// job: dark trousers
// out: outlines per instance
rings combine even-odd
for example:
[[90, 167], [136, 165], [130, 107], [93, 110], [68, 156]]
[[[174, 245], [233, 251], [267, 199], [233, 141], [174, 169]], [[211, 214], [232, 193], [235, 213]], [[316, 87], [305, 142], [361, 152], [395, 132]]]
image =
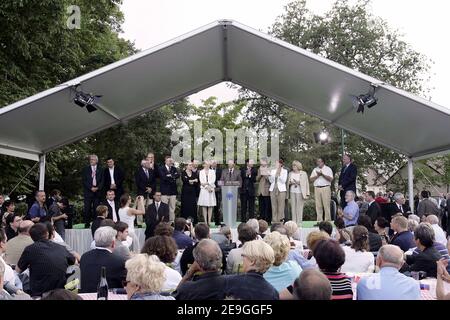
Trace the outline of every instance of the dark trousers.
[[216, 226], [220, 225], [222, 220], [221, 217], [220, 208], [221, 210], [221, 192], [219, 191], [220, 192], [215, 192], [216, 200], [216, 205], [213, 210], [214, 220]]
[[95, 216], [95, 211], [100, 202], [99, 194], [98, 192], [94, 193], [92, 192], [88, 194], [85, 193], [84, 198], [84, 210], [83, 219], [85, 224], [89, 224], [93, 219], [96, 215]]
[[259, 218], [264, 220], [269, 223], [272, 221], [272, 212], [270, 196], [264, 196], [260, 195], [258, 200], [259, 202]]
[[249, 219], [250, 219], [254, 218], [255, 214], [255, 196], [252, 196], [247, 193], [249, 192], [243, 192], [245, 193], [241, 193], [241, 222], [245, 222]]
[[345, 200], [345, 195], [346, 191], [345, 190], [341, 190], [340, 193], [340, 205], [343, 210], [345, 208], [347, 204]]

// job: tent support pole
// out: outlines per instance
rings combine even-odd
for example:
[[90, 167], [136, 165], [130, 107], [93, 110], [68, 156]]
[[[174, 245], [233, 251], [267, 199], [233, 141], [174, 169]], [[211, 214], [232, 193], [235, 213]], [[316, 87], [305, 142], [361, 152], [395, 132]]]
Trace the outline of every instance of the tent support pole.
[[412, 212], [414, 212], [414, 194], [413, 175], [413, 160], [412, 158], [408, 158], [408, 187], [409, 205], [410, 207]]
[[45, 178], [46, 157], [46, 155], [45, 154], [41, 154], [39, 157], [39, 190], [44, 190]]

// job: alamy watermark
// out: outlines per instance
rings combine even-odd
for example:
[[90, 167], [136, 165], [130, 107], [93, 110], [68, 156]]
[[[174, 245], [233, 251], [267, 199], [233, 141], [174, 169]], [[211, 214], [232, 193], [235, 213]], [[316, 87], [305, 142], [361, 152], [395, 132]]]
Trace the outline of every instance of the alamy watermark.
[[67, 28], [71, 30], [76, 29], [81, 29], [81, 11], [79, 6], [75, 5], [71, 5], [67, 7], [66, 11], [69, 16], [66, 21], [66, 24]]
[[[220, 163], [226, 163], [227, 161], [236, 159], [236, 164], [245, 164], [245, 159], [251, 159], [257, 162], [258, 160], [265, 159], [272, 164], [279, 159], [279, 131], [276, 129], [270, 129], [270, 133], [267, 129], [263, 129], [258, 132], [245, 128], [235, 129], [224, 129], [225, 133], [225, 140], [221, 130], [217, 129], [209, 129], [203, 132], [202, 121], [194, 121], [193, 131], [194, 137], [188, 129], [175, 130], [172, 134], [171, 141], [177, 144], [172, 149], [171, 156], [175, 162], [182, 163], [187, 163], [194, 159], [199, 161], [208, 160], [214, 160]], [[270, 155], [268, 155], [268, 146], [270, 143]]]

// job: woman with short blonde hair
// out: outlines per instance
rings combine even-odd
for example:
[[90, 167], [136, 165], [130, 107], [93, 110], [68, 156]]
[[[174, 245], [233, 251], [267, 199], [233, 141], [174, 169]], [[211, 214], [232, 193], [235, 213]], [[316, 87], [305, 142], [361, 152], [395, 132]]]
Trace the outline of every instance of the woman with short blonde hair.
[[273, 250], [271, 246], [261, 240], [254, 240], [252, 241], [246, 242], [242, 248], [242, 257], [248, 259], [249, 263], [244, 263], [243, 271], [246, 272], [251, 271], [251, 270], [262, 274], [266, 272], [273, 264], [275, 260], [275, 255]]
[[165, 266], [156, 255], [138, 254], [126, 261], [125, 266], [127, 270], [127, 274], [125, 288], [127, 293], [128, 299], [133, 300], [174, 300], [173, 297], [160, 295], [164, 283], [166, 279], [165, 274]]
[[213, 209], [216, 205], [215, 189], [215, 185], [216, 179], [215, 171], [210, 169], [212, 163], [208, 160], [204, 160], [203, 167], [199, 174], [200, 186], [200, 193], [198, 199], [198, 206], [202, 207], [202, 211], [204, 222], [208, 224], [208, 227], [211, 223], [212, 213]]
[[289, 174], [288, 178], [290, 203], [291, 205], [292, 220], [301, 225], [303, 220], [303, 212], [304, 204], [305, 200], [309, 198], [310, 192], [308, 177], [307, 173], [303, 169], [302, 164], [296, 160], [292, 162], [292, 170]]
[[264, 237], [264, 241], [271, 246], [274, 252], [274, 262], [272, 267], [264, 274], [264, 278], [275, 287], [275, 289], [279, 292], [293, 284], [295, 280], [299, 275], [302, 269], [297, 262], [291, 260], [287, 260], [290, 248], [290, 242], [287, 236], [282, 234], [277, 231], [274, 231]]

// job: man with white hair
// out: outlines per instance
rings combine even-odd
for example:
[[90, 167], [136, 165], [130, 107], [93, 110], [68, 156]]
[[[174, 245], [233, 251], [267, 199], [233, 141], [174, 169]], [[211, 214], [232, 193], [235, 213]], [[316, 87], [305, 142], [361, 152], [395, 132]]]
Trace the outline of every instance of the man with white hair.
[[444, 231], [443, 230], [439, 225], [439, 218], [435, 215], [428, 215], [426, 218], [426, 222], [430, 223], [432, 228], [433, 228], [435, 236], [435, 241], [440, 243], [446, 246], [447, 242], [446, 236]]
[[110, 227], [105, 226], [97, 229], [94, 235], [95, 245], [95, 249], [89, 251], [83, 254], [80, 261], [81, 281], [81, 288], [80, 292], [85, 293], [97, 292], [97, 286], [99, 282], [101, 274], [101, 268], [106, 267], [106, 276], [109, 288], [122, 288], [122, 281], [126, 278], [125, 260], [121, 257], [112, 254], [115, 246], [117, 231]]
[[85, 228], [90, 228], [90, 223], [94, 219], [94, 214], [96, 207], [100, 204], [101, 191], [103, 187], [103, 170], [98, 164], [98, 159], [97, 155], [89, 155], [89, 165], [83, 168], [82, 173], [82, 179], [84, 199], [84, 215], [83, 217], [85, 225]]
[[410, 277], [408, 277], [399, 272], [404, 262], [403, 259], [403, 252], [398, 246], [392, 245], [384, 245], [379, 250], [376, 261], [376, 265], [380, 268], [380, 272], [367, 277], [363, 277], [359, 282], [357, 286], [357, 300], [420, 300], [421, 296], [420, 291], [420, 286], [419, 282]]
[[343, 210], [342, 216], [344, 220], [346, 228], [347, 227], [355, 226], [359, 216], [359, 207], [357, 203], [355, 201], [355, 192], [351, 190], [347, 190], [345, 194], [345, 199], [346, 205]]
[[406, 201], [405, 197], [402, 193], [398, 192], [393, 195], [394, 202], [391, 203], [389, 207], [389, 215], [388, 220], [390, 221], [393, 216], [397, 213], [402, 213], [405, 217], [409, 217], [407, 213], [411, 211], [411, 210], [407, 204], [406, 205]]

